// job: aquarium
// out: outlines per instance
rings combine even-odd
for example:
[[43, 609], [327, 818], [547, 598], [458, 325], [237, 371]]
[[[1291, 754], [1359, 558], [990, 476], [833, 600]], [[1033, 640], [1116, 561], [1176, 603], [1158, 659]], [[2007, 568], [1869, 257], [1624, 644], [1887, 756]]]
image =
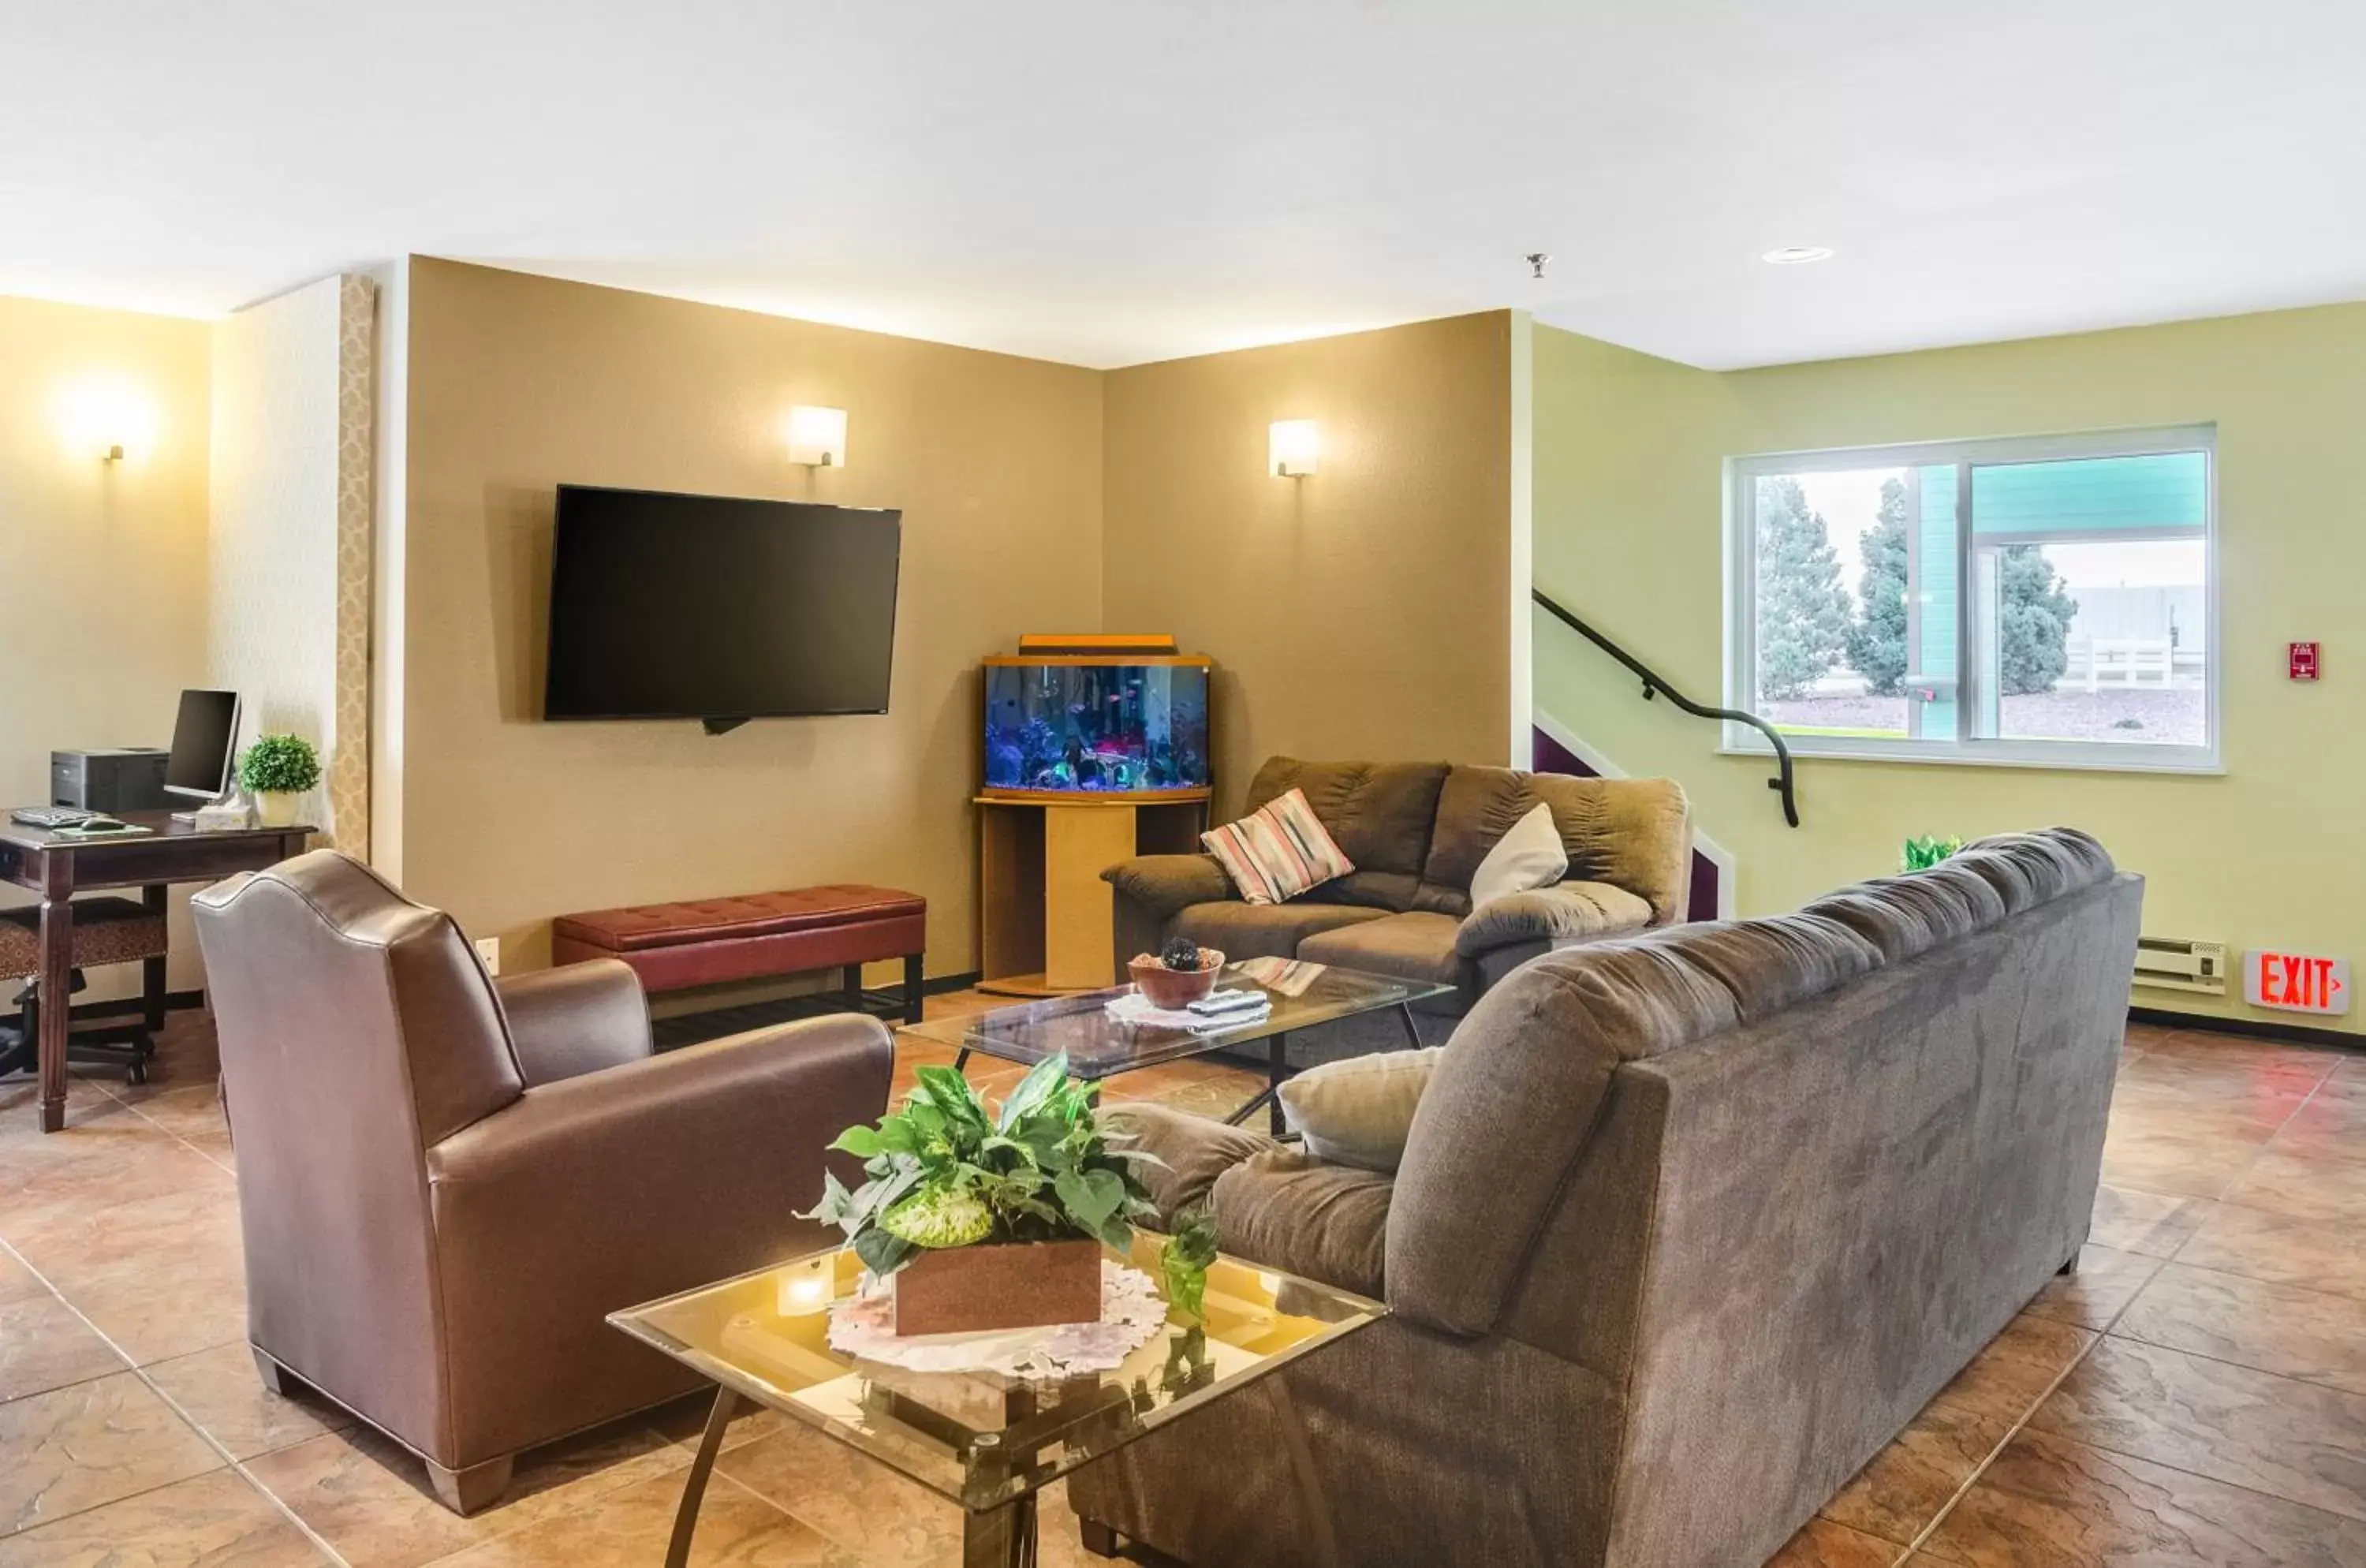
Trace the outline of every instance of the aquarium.
[[1203, 790], [1209, 788], [1208, 667], [1204, 661], [1121, 663], [997, 660], [985, 667], [985, 785], [995, 791], [1129, 793]]

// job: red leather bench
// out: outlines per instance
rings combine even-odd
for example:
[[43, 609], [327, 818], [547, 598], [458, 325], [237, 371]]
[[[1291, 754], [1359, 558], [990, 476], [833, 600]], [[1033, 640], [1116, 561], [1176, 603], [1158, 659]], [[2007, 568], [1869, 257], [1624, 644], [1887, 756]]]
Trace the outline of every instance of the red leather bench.
[[708, 900], [624, 908], [562, 916], [554, 922], [553, 959], [558, 965], [597, 958], [619, 958], [633, 967], [650, 993], [838, 967], [850, 1005], [860, 1006], [861, 964], [900, 957], [904, 961], [903, 1021], [918, 1021], [922, 998], [926, 902], [919, 895], [890, 888], [857, 885], [836, 885]]

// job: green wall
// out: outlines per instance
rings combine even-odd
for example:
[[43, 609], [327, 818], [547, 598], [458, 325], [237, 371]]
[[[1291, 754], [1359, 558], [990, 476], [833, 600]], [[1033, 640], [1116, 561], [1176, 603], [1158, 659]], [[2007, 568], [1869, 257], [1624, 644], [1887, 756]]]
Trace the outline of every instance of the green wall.
[[[2350, 879], [2366, 860], [2366, 815], [2355, 806], [2366, 761], [2345, 668], [2366, 682], [2366, 639], [2346, 655], [2341, 637], [2366, 571], [2366, 531], [2337, 482], [2366, 414], [2366, 306], [2340, 306], [1890, 356], [1719, 374], [1686, 367], [1540, 325], [1534, 327], [1534, 581], [1703, 701], [1722, 691], [1722, 461], [1752, 453], [2213, 423], [2217, 426], [2224, 775], [2194, 776], [1816, 760], [1800, 763], [1800, 829], [1784, 827], [1763, 758], [1718, 756], [1718, 727], [1638, 699], [1629, 677], [1541, 615], [1534, 630], [1537, 708], [1630, 773], [1673, 774], [1692, 792], [1700, 828], [1738, 859], [1738, 905], [1744, 914], [1789, 908], [1838, 883], [1894, 869], [1901, 839], [1916, 832], [1978, 834], [2065, 821], [2098, 834], [2124, 866], [2147, 875], [2146, 933], [2225, 941], [2237, 967], [2228, 1001], [2144, 989], [2140, 1004], [2360, 1029], [2366, 1021], [2252, 1012], [2239, 1002], [2239, 952], [2264, 945], [2366, 960], [2366, 904]], [[2285, 641], [2324, 638], [2327, 679], [2311, 686], [2284, 680]]]

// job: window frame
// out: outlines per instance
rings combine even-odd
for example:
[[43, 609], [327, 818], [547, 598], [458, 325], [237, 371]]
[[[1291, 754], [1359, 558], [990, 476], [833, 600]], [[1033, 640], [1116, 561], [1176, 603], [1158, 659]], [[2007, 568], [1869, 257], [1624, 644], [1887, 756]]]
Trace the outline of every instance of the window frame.
[[[1955, 739], [1840, 737], [1782, 733], [1786, 744], [1797, 757], [1910, 763], [2206, 774], [2222, 773], [2222, 652], [2220, 631], [2216, 425], [2202, 424], [1756, 454], [1725, 460], [1724, 492], [1725, 705], [1756, 712], [1756, 483], [1762, 477], [1954, 464], [1958, 486], [1956, 659], [1958, 733]], [[2199, 746], [2041, 739], [1981, 739], [1971, 734], [1977, 705], [1973, 600], [1976, 554], [1982, 546], [2032, 541], [2000, 535], [1977, 543], [1970, 494], [1973, 466], [2177, 454], [2197, 451], [2204, 457], [2204, 743]], [[1758, 730], [1727, 720], [1719, 753], [1769, 757], [1773, 750]]]

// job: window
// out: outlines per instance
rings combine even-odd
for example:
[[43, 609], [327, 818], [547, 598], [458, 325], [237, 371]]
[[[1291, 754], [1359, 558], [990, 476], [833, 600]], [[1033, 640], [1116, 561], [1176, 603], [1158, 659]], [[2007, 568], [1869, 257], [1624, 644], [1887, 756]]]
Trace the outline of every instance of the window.
[[[2213, 431], [2204, 428], [1755, 457], [1729, 463], [1728, 702], [1766, 717], [1799, 753], [2042, 765], [2209, 770], [2218, 765]], [[1756, 731], [1729, 724], [1728, 749], [1764, 750]]]

